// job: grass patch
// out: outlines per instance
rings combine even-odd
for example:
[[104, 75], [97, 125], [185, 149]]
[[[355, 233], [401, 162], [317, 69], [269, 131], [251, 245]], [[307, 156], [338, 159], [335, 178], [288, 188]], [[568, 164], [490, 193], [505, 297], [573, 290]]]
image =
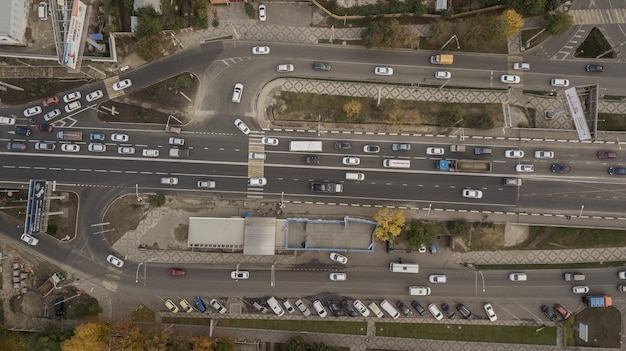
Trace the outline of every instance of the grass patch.
[[[192, 325], [196, 325], [209, 326], [211, 322], [211, 318], [197, 318], [177, 317], [162, 317], [162, 324], [169, 324]], [[219, 324], [223, 327], [223, 320], [220, 320]]]
[[279, 330], [305, 332], [337, 334], [360, 335], [367, 335], [367, 322], [361, 322], [327, 321], [298, 321], [276, 320], [239, 319], [220, 319], [219, 326], [223, 327], [256, 329], [269, 330]]
[[384, 323], [376, 322], [376, 336], [397, 337], [419, 339], [448, 340], [478, 342], [548, 345], [556, 345], [556, 327], [547, 327], [536, 334], [537, 326], [511, 326], [489, 325], [441, 324], [409, 323]]
[[156, 316], [155, 312], [146, 306], [142, 304], [139, 304], [136, 309], [135, 309], [131, 315], [131, 319], [132, 321], [141, 322], [146, 322], [151, 323], [155, 322], [155, 318]]
[[618, 114], [598, 113], [598, 129], [606, 131], [622, 131], [626, 130], [626, 115], [622, 114]]
[[575, 323], [575, 318], [571, 318], [564, 322], [565, 339], [565, 343], [567, 346], [574, 347], [576, 346], [575, 332], [573, 327]]
[[[549, 38], [550, 38], [550, 34], [544, 31], [536, 37], [532, 38], [544, 29], [542, 28], [534, 28], [536, 29], [522, 30], [521, 35], [522, 45], [526, 50], [530, 49], [542, 43]], [[527, 42], [531, 39], [530, 43]]]
[[[626, 230], [593, 229], [589, 228], [578, 228], [558, 227], [556, 228], [550, 228], [553, 230], [542, 241], [537, 244], [536, 249], [540, 250], [545, 249], [572, 249], [593, 248], [616, 247], [621, 247], [626, 246]], [[531, 227], [530, 231], [544, 231], [546, 227]]]
[[500, 270], [509, 269], [507, 270], [516, 269], [520, 270], [525, 269], [573, 269], [577, 268], [581, 269], [590, 268], [601, 268], [622, 267], [626, 266], [626, 261], [612, 261], [610, 262], [599, 262], [577, 263], [555, 264], [524, 264], [502, 265], [475, 265], [476, 269], [481, 270]]
[[576, 50], [574, 57], [581, 58], [595, 58], [602, 54], [601, 58], [606, 59], [612, 59], [616, 58], [616, 52], [612, 48], [610, 44], [606, 39], [600, 30], [595, 26], [590, 32], [583, 42]]
[[626, 96], [621, 96], [609, 95], [605, 95], [604, 94], [603, 99], [608, 100], [612, 100], [621, 101], [626, 99]]
[[350, 40], [334, 39], [332, 43], [331, 43], [330, 39], [318, 39], [318, 43], [323, 44], [345, 45], [362, 46], [363, 46], [363, 41], [361, 40]]

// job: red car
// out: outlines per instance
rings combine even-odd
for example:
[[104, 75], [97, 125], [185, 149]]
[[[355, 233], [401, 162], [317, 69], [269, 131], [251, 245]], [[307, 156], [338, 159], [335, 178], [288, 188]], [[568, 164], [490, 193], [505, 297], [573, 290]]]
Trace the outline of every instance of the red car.
[[600, 151], [597, 153], [597, 157], [600, 159], [615, 159], [617, 156], [615, 152], [605, 151]]
[[37, 124], [36, 124], [35, 128], [37, 131], [46, 132], [52, 132], [53, 130], [53, 126], [49, 124], [39, 123]]
[[561, 305], [559, 304], [555, 304], [554, 306], [554, 310], [565, 320], [569, 319], [571, 317], [571, 313], [567, 310]]
[[54, 96], [46, 98], [43, 102], [43, 106], [46, 107], [51, 105], [56, 104], [59, 102], [59, 97], [55, 96]]
[[186, 272], [185, 269], [181, 268], [169, 268], [168, 270], [168, 274], [169, 276], [173, 276], [180, 277], [185, 276]]

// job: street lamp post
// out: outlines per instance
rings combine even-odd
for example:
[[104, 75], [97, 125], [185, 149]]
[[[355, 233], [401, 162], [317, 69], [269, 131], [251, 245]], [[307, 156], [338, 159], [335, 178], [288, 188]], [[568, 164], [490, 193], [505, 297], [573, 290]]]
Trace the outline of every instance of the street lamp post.
[[582, 205], [580, 211], [578, 218], [579, 216], [579, 218], [583, 216], [582, 215], [584, 209], [584, 205]]
[[281, 196], [280, 209], [284, 209], [285, 208], [284, 199], [284, 192], [281, 192]]
[[270, 285], [271, 287], [275, 287], [275, 266], [276, 262], [274, 260], [274, 262], [271, 266], [271, 280]]
[[240, 262], [238, 262], [236, 268], [236, 276], [235, 274], [236, 278], [235, 281], [238, 282], [239, 278], [238, 280], [239, 276], [239, 272]]
[[139, 194], [138, 189], [138, 184], [135, 185], [135, 186], [137, 201], [140, 202], [142, 201], [142, 199]]

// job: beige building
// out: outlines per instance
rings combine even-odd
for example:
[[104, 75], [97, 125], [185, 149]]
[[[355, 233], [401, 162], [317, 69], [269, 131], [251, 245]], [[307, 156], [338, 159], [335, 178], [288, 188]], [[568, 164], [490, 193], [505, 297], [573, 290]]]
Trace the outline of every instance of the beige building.
[[26, 32], [28, 25], [28, 20], [29, 6], [35, 9], [35, 13], [38, 2], [34, 1], [31, 3], [25, 0], [0, 0], [0, 45], [26, 45]]

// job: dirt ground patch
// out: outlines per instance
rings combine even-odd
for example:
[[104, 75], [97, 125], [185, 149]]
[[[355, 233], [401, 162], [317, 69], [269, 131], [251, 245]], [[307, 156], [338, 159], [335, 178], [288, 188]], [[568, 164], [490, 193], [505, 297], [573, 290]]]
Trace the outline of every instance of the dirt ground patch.
[[[293, 121], [316, 122], [321, 116], [321, 122], [348, 123], [358, 123], [362, 128], [369, 123], [396, 125], [416, 125], [439, 126], [439, 115], [449, 114], [453, 109], [460, 108], [463, 112], [462, 119], [465, 127], [474, 128], [480, 127], [480, 115], [491, 116], [494, 123], [494, 128], [502, 127], [502, 118], [493, 118], [502, 115], [502, 106], [498, 104], [443, 104], [439, 102], [399, 100], [384, 99], [378, 107], [372, 98], [362, 97], [354, 97], [307, 93], [279, 92], [274, 97], [276, 103], [268, 109], [268, 116], [277, 121]], [[358, 112], [349, 117], [344, 110], [344, 106], [353, 101], [360, 105]]]
[[616, 307], [600, 308], [590, 308], [588, 307], [575, 315], [575, 322], [574, 326], [578, 327], [581, 322], [588, 326], [588, 343], [578, 337], [578, 332], [574, 330], [575, 345], [585, 347], [599, 347], [606, 348], [621, 349], [621, 313]]
[[129, 195], [117, 199], [112, 203], [110, 205], [104, 217], [104, 222], [110, 222], [112, 228], [115, 228], [115, 231], [107, 232], [104, 235], [110, 245], [112, 245], [129, 231], [136, 229], [138, 225], [148, 212], [152, 206], [147, 201], [139, 202], [137, 201], [137, 197], [133, 195]]

